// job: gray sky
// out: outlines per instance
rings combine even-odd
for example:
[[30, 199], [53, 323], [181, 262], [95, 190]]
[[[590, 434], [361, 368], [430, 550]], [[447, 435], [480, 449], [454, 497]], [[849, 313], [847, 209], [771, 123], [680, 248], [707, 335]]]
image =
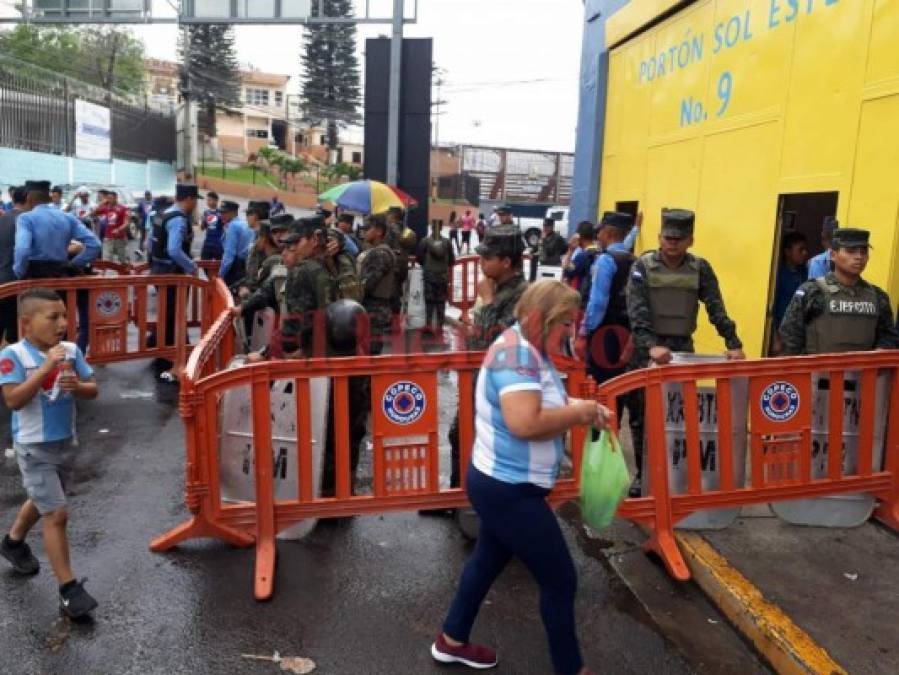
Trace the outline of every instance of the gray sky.
[[[435, 63], [447, 71], [441, 98], [448, 102], [440, 119], [440, 141], [474, 143], [518, 148], [573, 151], [577, 113], [583, 3], [579, 0], [419, 0], [419, 23], [406, 27], [408, 37], [434, 37]], [[265, 71], [292, 75], [291, 90], [298, 91], [302, 41], [296, 37], [302, 28], [274, 26], [237, 26], [238, 59]], [[134, 29], [145, 39], [149, 56], [174, 60], [176, 55], [176, 30], [175, 26], [142, 26]], [[366, 38], [390, 33], [390, 26], [360, 26], [360, 57]], [[385, 0], [372, 0], [373, 9], [383, 5]]]

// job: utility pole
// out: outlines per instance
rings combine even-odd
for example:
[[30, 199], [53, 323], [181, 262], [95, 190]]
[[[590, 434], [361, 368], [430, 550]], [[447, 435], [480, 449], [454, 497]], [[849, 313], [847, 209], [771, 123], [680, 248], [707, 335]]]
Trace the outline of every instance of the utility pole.
[[399, 138], [400, 116], [400, 105], [404, 9], [404, 0], [394, 0], [393, 7], [393, 26], [391, 48], [388, 113], [387, 184], [395, 185], [398, 183]]
[[192, 94], [191, 87], [191, 60], [190, 29], [186, 23], [181, 26], [184, 49], [184, 66], [186, 70], [186, 85], [182, 92], [182, 96], [184, 101], [183, 110], [182, 137], [182, 153], [185, 172], [191, 177], [187, 180], [193, 180], [192, 143], [192, 111], [191, 98]]

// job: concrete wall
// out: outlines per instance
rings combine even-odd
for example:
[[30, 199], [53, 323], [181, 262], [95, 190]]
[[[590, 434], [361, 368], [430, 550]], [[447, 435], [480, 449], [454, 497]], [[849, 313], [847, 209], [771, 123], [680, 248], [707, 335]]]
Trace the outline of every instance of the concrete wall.
[[175, 183], [174, 165], [163, 162], [135, 162], [116, 159], [112, 162], [93, 161], [42, 153], [0, 147], [0, 185], [20, 184], [28, 180], [45, 179], [55, 184], [102, 183], [121, 185], [134, 191], [173, 192]]

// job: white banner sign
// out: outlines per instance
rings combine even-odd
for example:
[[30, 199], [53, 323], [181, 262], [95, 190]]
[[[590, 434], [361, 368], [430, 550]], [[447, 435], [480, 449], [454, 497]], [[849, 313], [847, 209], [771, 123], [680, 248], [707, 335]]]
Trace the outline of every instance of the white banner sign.
[[110, 161], [111, 157], [111, 118], [109, 109], [80, 99], [76, 99], [75, 106], [75, 114], [76, 130], [75, 134], [76, 146], [76, 157], [83, 159]]

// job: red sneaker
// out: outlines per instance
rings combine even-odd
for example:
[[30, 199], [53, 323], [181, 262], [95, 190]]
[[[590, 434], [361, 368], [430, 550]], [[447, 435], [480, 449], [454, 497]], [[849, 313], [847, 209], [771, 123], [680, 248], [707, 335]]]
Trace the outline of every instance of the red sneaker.
[[443, 663], [460, 663], [475, 669], [488, 669], [497, 666], [496, 652], [488, 647], [469, 643], [455, 647], [449, 644], [441, 633], [432, 645], [431, 650], [432, 657], [437, 661]]

